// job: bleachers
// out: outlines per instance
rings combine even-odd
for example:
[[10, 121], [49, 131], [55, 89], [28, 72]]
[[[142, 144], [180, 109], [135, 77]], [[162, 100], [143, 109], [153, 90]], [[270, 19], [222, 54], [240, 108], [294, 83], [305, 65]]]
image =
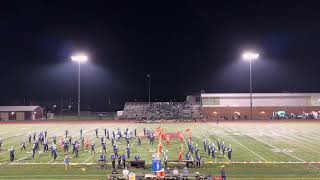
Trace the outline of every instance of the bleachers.
[[123, 118], [126, 119], [142, 119], [140, 120], [147, 119], [151, 120], [170, 119], [187, 119], [200, 118], [201, 116], [200, 109], [200, 105], [195, 105], [189, 104], [182, 102], [153, 102], [149, 104], [144, 102], [127, 102], [125, 105], [123, 112]]

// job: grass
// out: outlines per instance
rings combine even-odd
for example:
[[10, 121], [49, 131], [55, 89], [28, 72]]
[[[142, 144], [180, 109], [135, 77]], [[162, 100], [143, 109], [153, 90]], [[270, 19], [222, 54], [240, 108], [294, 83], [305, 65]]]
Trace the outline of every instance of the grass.
[[[217, 124], [213, 123], [208, 123], [152, 124], [107, 123], [103, 122], [96, 122], [92, 123], [84, 122], [69, 122], [67, 123], [59, 122], [55, 124], [0, 124], [0, 136], [3, 140], [2, 150], [0, 152], [0, 179], [105, 179], [107, 174], [111, 174], [110, 169], [104, 170], [98, 170], [96, 163], [100, 153], [92, 155], [88, 150], [80, 148], [80, 158], [71, 158], [71, 171], [65, 172], [63, 164], [64, 155], [60, 147], [58, 153], [59, 157], [54, 162], [50, 155], [41, 153], [36, 155], [34, 159], [31, 158], [31, 145], [28, 144], [27, 151], [20, 152], [20, 145], [21, 141], [27, 142], [27, 135], [31, 132], [44, 130], [48, 130], [48, 137], [56, 135], [58, 142], [64, 135], [65, 129], [68, 129], [74, 139], [79, 137], [79, 129], [83, 128], [84, 136], [95, 142], [99, 151], [101, 150], [100, 140], [95, 137], [94, 129], [99, 127], [101, 136], [105, 127], [111, 130], [130, 128], [129, 129], [137, 128], [138, 134], [142, 134], [142, 130], [144, 126], [154, 129], [160, 126], [167, 132], [172, 133], [179, 131], [184, 132], [186, 140], [190, 133], [183, 130], [190, 128], [192, 133], [194, 144], [198, 144], [199, 149], [205, 164], [203, 168], [193, 168], [189, 169], [190, 173], [200, 172], [200, 173], [218, 176], [222, 164], [224, 164], [229, 179], [320, 179], [320, 133], [320, 123], [314, 122], [272, 122], [250, 123], [246, 122], [224, 123]], [[216, 142], [218, 138], [225, 142], [227, 145], [231, 144], [233, 149], [233, 157], [230, 163], [220, 152], [214, 160], [203, 151], [202, 141], [205, 137], [212, 142]], [[137, 154], [147, 162], [147, 169], [131, 169], [136, 173], [147, 173], [151, 171], [151, 155], [158, 145], [150, 146], [148, 140], [143, 139], [141, 147], [133, 143], [131, 158]], [[168, 150], [169, 160], [177, 160], [178, 149], [183, 146], [186, 153], [187, 148], [185, 142], [181, 142], [177, 139], [171, 139], [171, 143], [168, 147], [163, 142], [164, 148]], [[12, 144], [15, 148], [16, 152], [15, 163], [8, 163], [8, 150]], [[125, 153], [125, 141], [118, 142], [120, 153]], [[107, 157], [109, 158], [111, 154], [111, 142], [108, 142], [107, 148], [108, 150]], [[177, 164], [170, 164], [171, 169]], [[131, 143], [135, 142], [135, 138], [133, 138]], [[53, 140], [49, 138], [50, 142]]]

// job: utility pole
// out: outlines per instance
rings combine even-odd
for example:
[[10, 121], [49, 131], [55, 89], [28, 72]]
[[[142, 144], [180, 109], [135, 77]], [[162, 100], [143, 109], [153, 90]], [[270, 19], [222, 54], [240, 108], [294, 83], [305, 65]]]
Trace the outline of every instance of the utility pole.
[[61, 95], [60, 104], [60, 115], [63, 119], [63, 98]]
[[148, 103], [150, 107], [151, 92], [151, 74], [147, 74], [148, 82]]

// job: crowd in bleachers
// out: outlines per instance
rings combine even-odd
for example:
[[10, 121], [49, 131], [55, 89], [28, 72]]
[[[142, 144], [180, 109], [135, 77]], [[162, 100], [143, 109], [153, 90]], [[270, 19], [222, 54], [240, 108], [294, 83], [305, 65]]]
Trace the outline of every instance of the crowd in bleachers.
[[130, 103], [126, 103], [123, 112], [123, 118], [126, 119], [139, 119], [158, 120], [165, 119], [163, 120], [170, 119], [193, 119], [200, 118], [201, 114], [200, 105], [196, 105], [190, 104], [183, 102], [154, 102], [148, 103], [140, 102], [142, 103], [128, 102]]

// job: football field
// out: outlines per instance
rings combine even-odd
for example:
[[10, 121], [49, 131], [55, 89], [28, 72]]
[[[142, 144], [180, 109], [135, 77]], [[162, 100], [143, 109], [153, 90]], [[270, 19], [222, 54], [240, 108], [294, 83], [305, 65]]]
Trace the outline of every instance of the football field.
[[[184, 155], [187, 151], [187, 142], [191, 134], [193, 144], [197, 144], [204, 163], [203, 168], [190, 168], [189, 173], [196, 172], [218, 176], [221, 166], [224, 165], [228, 179], [320, 179], [320, 122], [226, 122], [218, 124], [214, 123], [174, 123], [152, 124], [128, 123], [123, 121], [119, 123], [111, 122], [71, 121], [67, 122], [20, 124], [0, 124], [0, 137], [3, 142], [0, 154], [0, 179], [105, 179], [106, 175], [111, 173], [110, 167], [106, 170], [100, 170], [96, 164], [101, 152], [100, 138], [96, 138], [94, 129], [99, 128], [99, 137], [103, 136], [103, 128], [115, 131], [119, 128], [123, 130], [136, 128], [138, 135], [143, 135], [143, 127], [154, 129], [160, 127], [167, 133], [175, 133], [181, 132], [185, 135], [183, 141], [177, 138], [170, 138], [170, 146], [162, 142], [164, 150], [168, 152], [169, 161], [174, 161], [178, 159], [178, 150], [183, 147]], [[31, 150], [32, 144], [28, 144], [27, 136], [30, 133], [48, 130], [49, 148], [52, 141], [52, 136], [57, 136], [58, 143], [63, 137], [67, 128], [73, 139], [79, 139], [81, 127], [83, 131], [83, 136], [96, 144], [98, 152], [94, 154], [84, 147], [80, 147], [79, 158], [75, 158], [71, 153], [71, 170], [65, 172], [63, 162], [65, 155], [59, 145], [58, 150], [58, 157], [55, 162], [49, 153], [44, 154], [40, 145], [40, 150], [33, 160]], [[135, 136], [131, 141], [132, 150], [130, 160], [137, 154], [141, 159], [146, 160], [147, 169], [129, 169], [136, 173], [145, 173], [151, 172], [151, 156], [157, 148], [158, 138], [154, 145], [150, 145], [149, 140], [142, 136], [142, 145], [138, 146]], [[216, 144], [218, 139], [225, 142], [227, 147], [231, 144], [233, 151], [231, 161], [219, 151], [214, 159], [203, 150], [203, 142], [205, 138]], [[8, 149], [13, 145], [15, 149], [15, 162], [9, 162], [9, 154]], [[126, 152], [126, 142], [122, 140], [117, 142], [121, 154]], [[107, 140], [107, 158], [110, 159], [112, 150], [111, 142]], [[23, 141], [27, 143], [27, 151], [20, 151], [20, 144]], [[171, 169], [179, 166], [174, 162], [168, 164]]]

